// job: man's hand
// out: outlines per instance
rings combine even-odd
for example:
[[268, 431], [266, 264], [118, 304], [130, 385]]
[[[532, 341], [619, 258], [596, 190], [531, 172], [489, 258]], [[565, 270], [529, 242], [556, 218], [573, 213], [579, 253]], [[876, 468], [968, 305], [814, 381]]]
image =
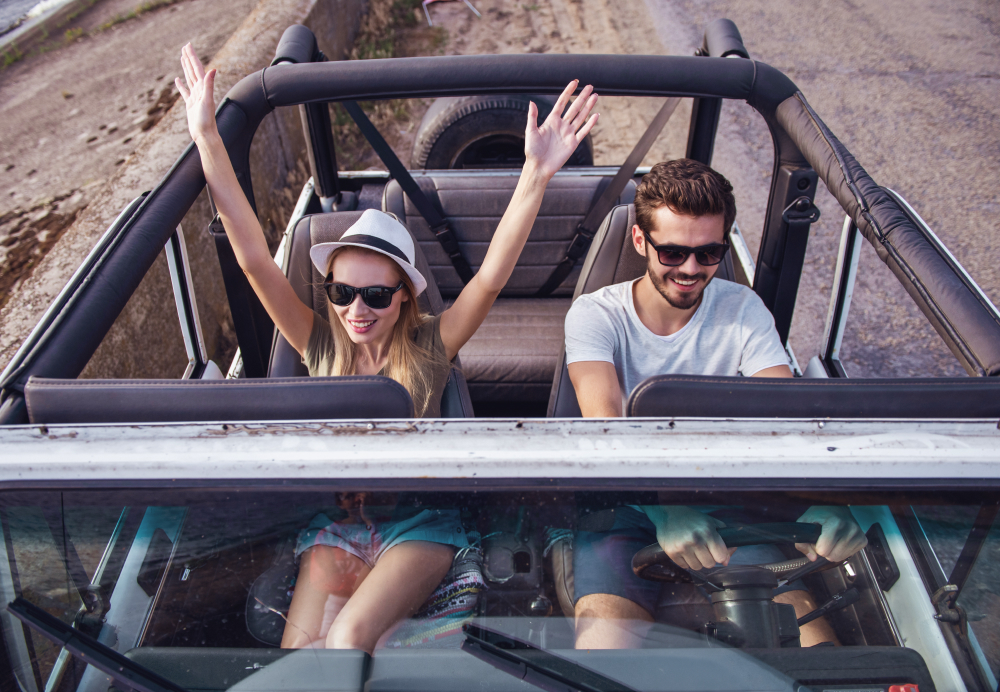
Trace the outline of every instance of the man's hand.
[[215, 117], [214, 84], [216, 69], [206, 72], [191, 43], [183, 47], [181, 60], [187, 86], [175, 77], [175, 85], [185, 101], [190, 135], [196, 143], [204, 137], [218, 132]]
[[798, 543], [794, 546], [811, 561], [815, 561], [819, 555], [834, 563], [845, 560], [865, 547], [868, 541], [849, 509], [845, 507], [831, 507], [815, 506], [809, 508], [797, 521], [803, 523], [816, 523], [822, 526], [821, 534], [816, 544]]
[[532, 166], [547, 179], [551, 178], [565, 163], [597, 122], [599, 114], [587, 118], [597, 101], [598, 95], [593, 93], [593, 86], [587, 85], [582, 91], [579, 97], [566, 109], [569, 100], [580, 80], [573, 80], [563, 91], [549, 115], [540, 127], [537, 125], [538, 111], [535, 102], [530, 103], [525, 135], [526, 168]]
[[725, 526], [723, 522], [702, 512], [684, 506], [646, 506], [642, 508], [656, 527], [657, 541], [669, 558], [681, 568], [693, 570], [699, 570], [713, 567], [717, 564], [728, 565], [730, 557], [736, 549], [727, 547], [716, 530]]

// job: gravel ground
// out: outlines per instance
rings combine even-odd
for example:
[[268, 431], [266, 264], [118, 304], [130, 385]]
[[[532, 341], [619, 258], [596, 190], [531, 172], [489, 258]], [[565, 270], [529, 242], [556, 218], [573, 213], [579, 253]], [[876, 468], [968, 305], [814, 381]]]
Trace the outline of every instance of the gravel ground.
[[140, 11], [141, 0], [102, 0], [65, 28], [67, 33], [53, 37], [37, 51], [0, 71], [0, 237], [0, 308], [106, 181], [131, 156], [146, 135], [178, 97], [171, 80], [180, 72], [178, 57], [182, 44], [192, 39], [207, 60], [215, 53], [254, 7], [258, 0], [179, 0], [150, 11]]

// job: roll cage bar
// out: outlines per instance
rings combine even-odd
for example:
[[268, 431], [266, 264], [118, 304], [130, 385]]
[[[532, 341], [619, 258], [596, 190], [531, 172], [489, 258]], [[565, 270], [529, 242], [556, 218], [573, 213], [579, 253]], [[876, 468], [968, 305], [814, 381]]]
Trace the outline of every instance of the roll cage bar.
[[[721, 99], [745, 99], [766, 121], [774, 144], [774, 168], [753, 287], [771, 311], [783, 341], [787, 339], [813, 213], [817, 179], [822, 179], [866, 240], [901, 283], [970, 376], [1000, 376], [1000, 314], [915, 213], [888, 190], [879, 186], [815, 113], [792, 81], [777, 69], [756, 60], [703, 56], [551, 55], [480, 55], [276, 64], [245, 77], [227, 95], [217, 109], [218, 128], [250, 204], [256, 209], [250, 173], [249, 149], [262, 118], [278, 107], [341, 101], [516, 93], [559, 93], [569, 80], [583, 76], [602, 95], [696, 98], [688, 154], [709, 160]], [[199, 154], [192, 142], [157, 187], [118, 220], [101, 244], [102, 256], [85, 275], [78, 274], [58, 300], [74, 308], [46, 318], [8, 367], [0, 384], [5, 393], [0, 422], [6, 421], [29, 376], [73, 378], [78, 376], [205, 184]], [[737, 36], [715, 36], [710, 27], [702, 53], [746, 55]], [[263, 316], [254, 327], [257, 352], [266, 354], [270, 348], [274, 326]], [[245, 361], [249, 344], [240, 339]]]

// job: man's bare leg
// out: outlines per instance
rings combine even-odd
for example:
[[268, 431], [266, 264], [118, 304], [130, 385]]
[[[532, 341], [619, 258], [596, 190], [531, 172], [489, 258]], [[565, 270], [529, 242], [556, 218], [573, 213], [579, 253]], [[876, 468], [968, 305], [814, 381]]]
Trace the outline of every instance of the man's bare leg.
[[[839, 646], [840, 642], [826, 618], [822, 617], [804, 625], [800, 629], [800, 641], [802, 647], [809, 647], [824, 642], [832, 642]], [[818, 607], [811, 595], [807, 591], [799, 590], [792, 590], [773, 597], [775, 602], [793, 605], [797, 617], [801, 617], [814, 610]]]
[[576, 649], [622, 649], [639, 648], [653, 621], [652, 615], [633, 601], [610, 594], [592, 594], [580, 598], [575, 607], [576, 641]]

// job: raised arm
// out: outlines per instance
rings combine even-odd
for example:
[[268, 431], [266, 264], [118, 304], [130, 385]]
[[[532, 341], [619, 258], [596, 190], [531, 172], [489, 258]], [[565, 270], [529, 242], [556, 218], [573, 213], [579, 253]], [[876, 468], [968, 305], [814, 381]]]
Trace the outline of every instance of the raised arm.
[[530, 105], [526, 128], [525, 147], [526, 161], [512, 198], [498, 226], [479, 271], [463, 290], [452, 307], [444, 312], [441, 319], [441, 334], [449, 359], [453, 358], [483, 322], [501, 290], [507, 283], [536, 218], [546, 186], [552, 177], [564, 164], [597, 122], [598, 114], [588, 117], [598, 99], [591, 86], [587, 85], [568, 109], [567, 105], [579, 82], [574, 79], [564, 90], [541, 128], [537, 124], [538, 109], [534, 103]]
[[227, 151], [219, 134], [215, 117], [214, 86], [215, 70], [205, 71], [190, 42], [183, 48], [181, 59], [186, 85], [176, 78], [175, 83], [185, 102], [190, 133], [198, 148], [206, 180], [239, 264], [248, 278], [253, 289], [278, 328], [288, 341], [300, 354], [304, 353], [312, 327], [314, 313], [300, 299], [270, 254], [259, 222], [240, 186]]

